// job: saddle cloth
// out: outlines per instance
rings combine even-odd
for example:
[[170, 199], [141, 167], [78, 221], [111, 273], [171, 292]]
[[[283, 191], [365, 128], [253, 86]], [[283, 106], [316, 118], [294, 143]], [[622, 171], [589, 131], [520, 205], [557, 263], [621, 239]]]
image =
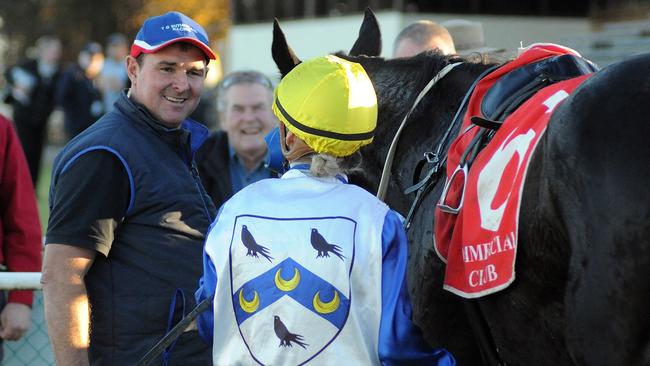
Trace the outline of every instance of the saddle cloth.
[[[515, 280], [515, 260], [518, 243], [518, 222], [521, 194], [530, 158], [545, 131], [552, 113], [591, 73], [557, 82], [540, 90], [507, 116], [485, 148], [478, 153], [469, 171], [463, 169], [461, 157], [481, 128], [472, 124], [472, 116], [481, 116], [482, 101], [491, 88], [504, 76], [516, 69], [549, 58], [567, 54], [581, 57], [578, 53], [565, 47], [552, 44], [536, 44], [531, 46], [516, 59], [490, 73], [478, 83], [467, 107], [459, 135], [449, 148], [445, 190], [435, 211], [434, 239], [437, 255], [447, 263], [444, 284], [446, 290], [466, 298], [476, 298], [502, 290]], [[441, 205], [460, 209], [456, 213], [441, 209]]]

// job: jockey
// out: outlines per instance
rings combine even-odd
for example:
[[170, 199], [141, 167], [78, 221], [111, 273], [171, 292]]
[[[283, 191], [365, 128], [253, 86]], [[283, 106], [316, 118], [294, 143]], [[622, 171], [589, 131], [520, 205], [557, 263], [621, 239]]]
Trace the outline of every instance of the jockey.
[[279, 179], [266, 179], [247, 186], [223, 205], [208, 234], [204, 251], [204, 273], [196, 294], [197, 302], [214, 295], [213, 308], [198, 317], [199, 334], [212, 345], [214, 365], [251, 364], [303, 364], [328, 365], [339, 361], [357, 365], [455, 365], [455, 360], [445, 349], [429, 349], [411, 320], [411, 306], [406, 287], [407, 242], [400, 215], [366, 191], [348, 183], [346, 173], [359, 168], [359, 148], [372, 142], [377, 118], [377, 100], [372, 83], [361, 65], [333, 56], [323, 56], [301, 63], [285, 76], [276, 89], [273, 109], [280, 122], [280, 144], [269, 149], [281, 149], [290, 169]]

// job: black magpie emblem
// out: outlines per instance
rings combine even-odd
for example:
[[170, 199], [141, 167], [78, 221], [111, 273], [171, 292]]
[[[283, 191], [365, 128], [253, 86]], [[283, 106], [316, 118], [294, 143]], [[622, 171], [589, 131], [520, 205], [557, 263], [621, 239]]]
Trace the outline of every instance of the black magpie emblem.
[[339, 246], [334, 244], [329, 244], [323, 236], [319, 233], [317, 229], [313, 228], [311, 230], [311, 237], [310, 239], [312, 247], [318, 251], [317, 257], [329, 257], [329, 252], [330, 252], [337, 256], [342, 260], [344, 259]]
[[247, 256], [258, 258], [258, 254], [264, 256], [270, 263], [274, 257], [270, 257], [268, 248], [265, 247], [258, 244], [248, 229], [246, 225], [242, 225], [241, 238], [242, 242], [247, 249]]
[[292, 347], [292, 341], [305, 349], [309, 345], [305, 343], [302, 336], [300, 335], [289, 332], [286, 326], [281, 320], [279, 316], [275, 315], [274, 318], [274, 330], [276, 335], [280, 340], [279, 347]]

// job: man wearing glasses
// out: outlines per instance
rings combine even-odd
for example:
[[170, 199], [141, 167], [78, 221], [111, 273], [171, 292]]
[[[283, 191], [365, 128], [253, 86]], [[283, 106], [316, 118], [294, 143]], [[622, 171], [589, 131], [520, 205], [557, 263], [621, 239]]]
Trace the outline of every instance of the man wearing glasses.
[[228, 74], [217, 88], [217, 106], [221, 129], [208, 138], [197, 154], [197, 162], [202, 182], [217, 208], [235, 193], [247, 185], [265, 178], [275, 177], [276, 175], [264, 167], [263, 161], [267, 150], [264, 138], [277, 123], [272, 111], [273, 85], [262, 73], [255, 71], [239, 71]]

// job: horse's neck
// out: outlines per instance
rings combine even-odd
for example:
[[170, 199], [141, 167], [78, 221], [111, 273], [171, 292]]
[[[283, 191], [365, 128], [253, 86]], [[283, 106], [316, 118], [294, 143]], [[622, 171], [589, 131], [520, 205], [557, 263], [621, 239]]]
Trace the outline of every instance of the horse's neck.
[[[427, 95], [409, 119], [400, 139], [393, 168], [393, 174], [397, 188], [396, 194], [390, 195], [389, 201], [393, 206], [400, 207], [410, 206], [411, 197], [406, 197], [402, 192], [413, 184], [413, 175], [415, 168], [426, 153], [431, 152], [436, 152], [438, 145], [443, 144], [441, 154], [446, 155], [450, 143], [456, 137], [458, 128], [452, 130], [453, 134], [447, 137], [446, 141], [442, 141], [446, 131], [450, 128], [454, 118], [471, 86], [480, 74], [492, 65], [474, 64], [467, 64], [455, 69], [436, 85]], [[401, 110], [395, 123], [395, 130], [385, 136], [385, 141], [380, 144], [388, 147], [400, 122], [411, 106], [401, 107], [394, 110]], [[442, 174], [439, 184], [444, 181], [444, 166]], [[414, 90], [410, 92], [417, 95], [421, 90]], [[411, 100], [416, 99], [409, 96]]]

